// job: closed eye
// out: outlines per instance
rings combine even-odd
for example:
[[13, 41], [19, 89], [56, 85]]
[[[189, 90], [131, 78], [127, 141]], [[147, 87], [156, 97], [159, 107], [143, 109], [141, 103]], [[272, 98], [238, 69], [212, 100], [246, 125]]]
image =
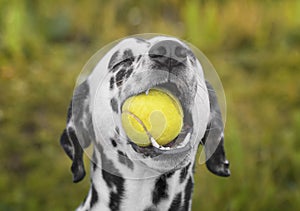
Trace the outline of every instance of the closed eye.
[[130, 66], [133, 62], [135, 58], [134, 57], [130, 57], [125, 59], [124, 59], [119, 62], [118, 62], [115, 64], [114, 64], [112, 68], [113, 72], [115, 72], [115, 71], [118, 67], [122, 65], [124, 65], [128, 66], [126, 65]]

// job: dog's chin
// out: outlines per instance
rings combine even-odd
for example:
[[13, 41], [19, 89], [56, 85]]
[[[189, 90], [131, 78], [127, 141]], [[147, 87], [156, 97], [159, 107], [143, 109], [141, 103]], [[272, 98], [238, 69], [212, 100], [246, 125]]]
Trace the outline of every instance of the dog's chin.
[[[153, 146], [144, 147], [140, 147], [133, 143], [134, 142], [129, 142], [131, 146], [134, 156], [134, 160], [138, 160], [145, 166], [149, 169], [151, 169], [161, 174], [176, 170], [181, 168], [185, 166], [191, 162], [192, 152], [194, 151], [192, 145], [191, 140], [185, 140], [188, 142], [185, 146], [177, 148], [176, 147], [175, 143], [168, 147], [164, 146], [164, 148], [169, 150], [160, 149]], [[190, 139], [190, 135], [187, 135], [186, 138]], [[178, 138], [172, 141], [176, 142]]]
[[164, 174], [166, 173], [175, 171], [184, 167], [191, 163], [192, 158], [191, 151], [187, 151], [189, 152], [185, 152], [174, 155], [161, 155], [151, 159], [142, 159], [141, 162], [149, 169], [151, 169], [160, 174]]

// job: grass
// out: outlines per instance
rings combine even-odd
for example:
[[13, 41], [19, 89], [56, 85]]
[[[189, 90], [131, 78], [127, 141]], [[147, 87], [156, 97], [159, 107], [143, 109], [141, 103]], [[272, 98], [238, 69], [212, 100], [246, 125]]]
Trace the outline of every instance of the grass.
[[300, 49], [300, 2], [296, 0], [278, 1], [232, 1], [228, 0], [200, 1], [179, 1], [175, 0], [155, 1], [78, 1], [64, 0], [54, 4], [50, 1], [14, 1], [0, 0], [0, 137], [1, 142], [0, 153], [0, 210], [73, 210], [83, 198], [88, 188], [88, 178], [82, 183], [74, 185], [71, 183], [70, 162], [61, 149], [58, 140], [65, 123], [66, 110], [71, 97], [76, 78], [85, 63], [93, 53], [106, 44], [118, 38], [137, 33], [155, 32], [177, 36], [190, 42], [202, 50], [214, 65], [222, 81], [227, 99], [226, 143], [226, 151], [231, 164], [232, 177], [226, 179], [216, 177], [209, 173], [203, 165], [198, 165], [196, 169], [196, 184], [194, 194], [193, 210], [300, 210], [300, 189], [299, 185], [300, 167], [300, 99]]

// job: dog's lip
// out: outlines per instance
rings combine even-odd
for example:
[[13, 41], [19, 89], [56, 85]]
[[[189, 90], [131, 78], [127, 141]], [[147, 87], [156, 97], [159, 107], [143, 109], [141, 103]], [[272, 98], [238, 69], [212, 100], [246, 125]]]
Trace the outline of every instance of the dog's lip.
[[[153, 157], [151, 158], [161, 155], [172, 155], [182, 153], [188, 151], [192, 148], [190, 139], [191, 137], [190, 132], [186, 134], [185, 138], [189, 139], [188, 140], [187, 142], [184, 146], [180, 147], [169, 147], [171, 148], [167, 150], [151, 145], [146, 147], [142, 147], [137, 145], [131, 141], [129, 140], [128, 140], [134, 150], [138, 153], [140, 153], [146, 156]], [[177, 137], [172, 141], [173, 143], [174, 146], [176, 141], [179, 138]], [[167, 148], [166, 144], [163, 148]]]

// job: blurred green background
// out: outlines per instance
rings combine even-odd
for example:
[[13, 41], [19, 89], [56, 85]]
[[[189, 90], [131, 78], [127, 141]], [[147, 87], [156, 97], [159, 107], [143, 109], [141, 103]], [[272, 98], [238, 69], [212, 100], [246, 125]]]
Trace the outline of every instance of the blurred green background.
[[145, 0], [114, 0], [76, 0], [47, 1], [29, 0], [0, 0], [0, 210], [73, 210], [83, 199], [89, 188], [89, 178], [78, 184], [72, 184], [70, 170], [71, 163], [59, 145], [59, 137], [65, 125], [66, 110], [74, 88], [76, 78], [87, 60], [100, 48], [110, 42], [128, 35], [153, 32], [167, 34], [187, 40], [202, 50], [214, 65], [223, 84], [227, 99], [226, 146], [227, 155], [231, 163], [232, 176], [226, 179], [215, 176], [208, 172], [203, 164], [196, 167], [196, 184], [194, 193], [193, 210], [300, 210], [300, 74], [300, 1], [296, 0], [241, 1], [219, 0], [204, 1], [170, 0], [155, 1]]

